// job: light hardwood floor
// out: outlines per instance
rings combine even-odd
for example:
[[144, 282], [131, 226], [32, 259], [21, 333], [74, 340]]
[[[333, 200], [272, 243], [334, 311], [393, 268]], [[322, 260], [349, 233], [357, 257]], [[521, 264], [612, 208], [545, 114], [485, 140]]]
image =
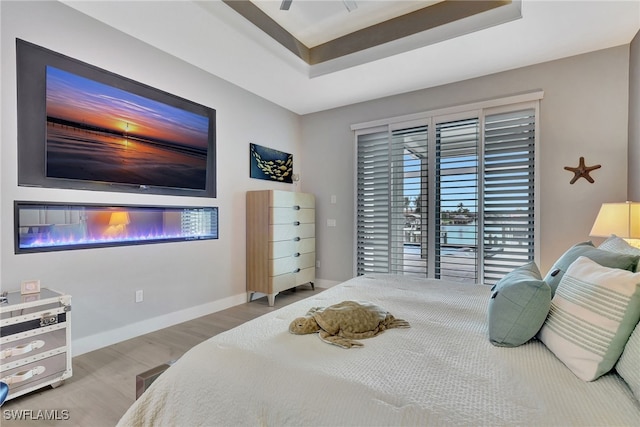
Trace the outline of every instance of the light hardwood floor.
[[[73, 375], [63, 386], [53, 389], [49, 387], [11, 400], [2, 405], [0, 423], [2, 427], [19, 426], [89, 426], [93, 427], [114, 426], [127, 409], [135, 400], [135, 376], [168, 361], [177, 359], [192, 347], [209, 338], [268, 312], [316, 294], [324, 290], [317, 288], [313, 291], [307, 284], [296, 289], [282, 292], [276, 298], [275, 307], [269, 307], [265, 297], [218, 312], [135, 338], [88, 353], [73, 358]], [[52, 421], [39, 419], [14, 420], [15, 414], [30, 411], [34, 419], [42, 409], [58, 415], [59, 420]]]

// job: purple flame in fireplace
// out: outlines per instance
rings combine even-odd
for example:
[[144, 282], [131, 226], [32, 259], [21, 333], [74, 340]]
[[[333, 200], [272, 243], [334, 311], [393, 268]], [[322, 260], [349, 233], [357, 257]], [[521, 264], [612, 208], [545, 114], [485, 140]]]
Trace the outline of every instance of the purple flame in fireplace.
[[196, 234], [192, 235], [184, 234], [168, 234], [159, 233], [155, 234], [144, 234], [117, 236], [83, 237], [76, 238], [72, 236], [55, 239], [53, 238], [37, 238], [29, 242], [25, 242], [21, 238], [20, 247], [26, 249], [31, 248], [54, 247], [81, 245], [95, 245], [140, 242], [163, 240], [187, 240], [196, 239], [215, 238], [215, 234]]
[[53, 207], [40, 205], [32, 206], [25, 202], [26, 207], [18, 203], [18, 216], [21, 220], [17, 227], [17, 251], [40, 251], [138, 244], [159, 242], [214, 239], [218, 239], [218, 225], [217, 208], [138, 207], [116, 208], [105, 207], [61, 206], [53, 205]]

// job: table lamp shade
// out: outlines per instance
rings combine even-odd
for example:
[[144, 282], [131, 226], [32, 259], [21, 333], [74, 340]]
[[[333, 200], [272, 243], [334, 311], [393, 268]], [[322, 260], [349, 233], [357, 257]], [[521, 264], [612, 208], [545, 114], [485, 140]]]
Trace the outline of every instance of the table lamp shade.
[[598, 237], [608, 237], [612, 235], [627, 239], [640, 239], [640, 203], [636, 202], [625, 202], [623, 203], [603, 203], [590, 233], [591, 236]]
[[115, 226], [128, 225], [130, 222], [130, 220], [128, 212], [124, 211], [116, 211], [118, 212], [113, 212], [110, 217], [109, 224], [111, 226]]

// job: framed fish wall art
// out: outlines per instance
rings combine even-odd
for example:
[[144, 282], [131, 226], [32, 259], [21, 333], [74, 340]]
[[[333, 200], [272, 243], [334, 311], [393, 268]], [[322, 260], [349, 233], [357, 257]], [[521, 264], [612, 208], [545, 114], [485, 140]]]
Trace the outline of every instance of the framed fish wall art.
[[293, 158], [292, 154], [287, 153], [255, 144], [250, 143], [250, 177], [253, 178], [285, 183], [293, 183]]

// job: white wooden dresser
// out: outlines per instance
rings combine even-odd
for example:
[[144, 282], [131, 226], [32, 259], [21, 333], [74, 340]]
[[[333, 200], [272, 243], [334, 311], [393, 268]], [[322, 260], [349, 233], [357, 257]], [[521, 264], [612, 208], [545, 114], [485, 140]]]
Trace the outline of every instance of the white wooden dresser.
[[64, 380], [72, 376], [70, 322], [71, 296], [44, 288], [39, 293], [33, 294], [21, 295], [20, 291], [10, 292], [0, 305], [0, 379], [9, 385], [8, 400], [40, 388], [50, 385], [56, 387], [62, 384]]
[[270, 307], [274, 305], [276, 295], [284, 290], [308, 283], [312, 286], [315, 279], [315, 198], [314, 194], [273, 190], [249, 191], [246, 195], [246, 214], [247, 236], [246, 240], [247, 264], [246, 268], [248, 300], [252, 300], [253, 295], [257, 292], [267, 294]]

